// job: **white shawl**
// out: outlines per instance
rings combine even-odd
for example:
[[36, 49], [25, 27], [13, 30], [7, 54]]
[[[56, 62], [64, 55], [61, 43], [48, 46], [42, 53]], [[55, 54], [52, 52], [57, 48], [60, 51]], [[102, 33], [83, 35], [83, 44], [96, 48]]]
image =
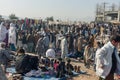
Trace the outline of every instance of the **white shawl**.
[[10, 23], [9, 36], [8, 42], [14, 44], [16, 47], [16, 28], [14, 24], [12, 23]]
[[4, 41], [6, 37], [6, 33], [8, 33], [8, 31], [4, 25], [4, 22], [2, 22], [0, 26], [0, 42], [3, 42]]

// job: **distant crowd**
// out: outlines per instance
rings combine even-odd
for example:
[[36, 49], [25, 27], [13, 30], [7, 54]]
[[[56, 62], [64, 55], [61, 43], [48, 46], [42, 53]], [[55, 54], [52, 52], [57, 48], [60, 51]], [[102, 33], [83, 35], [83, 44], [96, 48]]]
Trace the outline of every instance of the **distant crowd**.
[[[88, 68], [92, 65], [95, 71], [96, 62], [95, 57], [95, 52], [105, 44], [110, 41], [111, 34], [112, 35], [120, 35], [120, 25], [116, 24], [106, 23], [97, 23], [95, 22], [87, 23], [71, 24], [73, 25], [67, 24], [50, 24], [41, 20], [25, 19], [26, 20], [8, 21], [1, 21], [0, 28], [0, 44], [1, 42], [0, 53], [4, 47], [6, 55], [10, 60], [10, 54], [7, 54], [6, 52], [9, 51], [14, 51], [20, 53], [31, 53], [37, 55], [40, 62], [42, 61], [42, 58], [41, 57], [57, 59], [55, 58], [61, 58], [60, 61], [60, 62], [65, 59], [68, 58], [73, 58], [81, 60], [84, 60], [85, 67]], [[8, 65], [7, 60], [3, 59], [0, 55], [0, 60], [4, 63], [0, 63], [3, 64], [7, 66]], [[69, 59], [68, 62], [68, 66], [70, 62], [70, 60]], [[25, 50], [21, 52], [21, 49]], [[71, 68], [72, 70], [74, 69], [72, 68]], [[119, 45], [118, 48], [119, 50]]]

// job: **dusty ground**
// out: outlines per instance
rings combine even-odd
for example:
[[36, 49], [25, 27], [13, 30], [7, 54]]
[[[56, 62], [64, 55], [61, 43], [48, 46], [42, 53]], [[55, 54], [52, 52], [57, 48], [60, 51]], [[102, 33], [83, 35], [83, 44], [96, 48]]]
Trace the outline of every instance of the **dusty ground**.
[[[84, 61], [78, 61], [72, 60], [73, 67], [74, 65], [78, 65], [81, 66], [81, 70], [86, 71], [87, 71], [87, 74], [80, 74], [72, 78], [71, 80], [99, 80], [98, 77], [93, 69], [92, 65], [90, 68], [90, 69], [85, 68], [83, 62]], [[115, 75], [115, 80], [120, 80], [120, 79], [117, 79]]]
[[94, 71], [92, 66], [91, 65], [90, 69], [85, 68], [83, 62], [84, 61], [74, 61], [76, 60], [72, 61], [73, 67], [75, 65], [79, 66], [77, 65], [81, 66], [81, 70], [88, 72], [85, 74], [80, 74], [72, 78], [74, 79], [71, 80], [98, 80], [98, 78], [95, 73], [95, 71]]
[[[78, 65], [76, 66], [81, 66], [81, 70], [88, 72], [85, 74], [80, 74], [76, 76], [71, 79], [67, 79], [70, 80], [99, 80], [97, 76], [96, 75], [95, 71], [93, 70], [93, 66], [90, 67], [90, 69], [85, 68], [84, 64], [82, 60], [81, 61], [73, 59], [70, 59], [73, 61], [71, 63], [73, 66]], [[120, 79], [114, 79], [116, 80], [120, 80]]]

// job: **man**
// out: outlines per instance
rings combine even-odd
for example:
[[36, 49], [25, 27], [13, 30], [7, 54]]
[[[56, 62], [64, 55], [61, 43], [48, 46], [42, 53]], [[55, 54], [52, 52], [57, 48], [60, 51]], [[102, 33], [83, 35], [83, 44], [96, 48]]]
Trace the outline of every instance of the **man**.
[[70, 33], [67, 34], [68, 47], [68, 53], [73, 53], [73, 49], [74, 49], [73, 45], [74, 39], [72, 34]]
[[40, 33], [40, 37], [38, 41], [37, 42], [35, 50], [39, 57], [40, 60], [41, 56], [45, 56], [45, 46], [43, 42], [43, 40], [44, 36], [41, 34]]
[[10, 55], [9, 51], [5, 49], [5, 43], [3, 42], [1, 43], [0, 44], [1, 44], [0, 48], [1, 46], [0, 53], [0, 65], [3, 65], [5, 71], [3, 72], [6, 72], [6, 69], [9, 63], [9, 62], [12, 58]]
[[83, 51], [82, 53], [83, 49], [83, 46], [82, 45], [84, 44], [84, 40], [82, 36], [80, 35], [79, 34], [77, 42], [78, 46], [77, 53], [78, 56], [76, 57], [80, 57], [81, 60], [83, 57]]
[[5, 40], [6, 36], [6, 34], [9, 32], [7, 30], [4, 22], [1, 22], [0, 27], [0, 42], [3, 42]]
[[93, 58], [93, 49], [91, 45], [93, 44], [91, 42], [87, 42], [89, 43], [85, 46], [84, 53], [84, 63], [86, 68], [90, 68], [90, 65]]
[[49, 47], [49, 38], [47, 34], [45, 36], [44, 34], [43, 41], [43, 42], [45, 46], [45, 48], [44, 46], [45, 50], [46, 52]]
[[68, 53], [68, 48], [67, 44], [68, 44], [66, 39], [66, 35], [65, 34], [62, 38], [61, 43], [61, 58], [64, 59]]
[[112, 35], [114, 36], [111, 36], [110, 41], [106, 44], [98, 51], [96, 53], [96, 73], [99, 77], [99, 80], [114, 80], [114, 73], [117, 73], [115, 74], [120, 75], [120, 69], [119, 64], [120, 66], [120, 61], [119, 57], [117, 53], [117, 48], [118, 44], [120, 41], [120, 36], [116, 35]]
[[27, 43], [27, 52], [32, 53], [33, 52], [34, 44], [34, 37], [33, 33], [28, 32], [30, 33], [28, 34], [26, 39]]
[[53, 47], [51, 43], [50, 47], [46, 52], [46, 57], [51, 58], [55, 58], [55, 49], [54, 51]]
[[10, 48], [12, 51], [16, 51], [16, 29], [15, 24], [11, 23], [10, 24], [9, 35], [9, 39], [8, 40]]

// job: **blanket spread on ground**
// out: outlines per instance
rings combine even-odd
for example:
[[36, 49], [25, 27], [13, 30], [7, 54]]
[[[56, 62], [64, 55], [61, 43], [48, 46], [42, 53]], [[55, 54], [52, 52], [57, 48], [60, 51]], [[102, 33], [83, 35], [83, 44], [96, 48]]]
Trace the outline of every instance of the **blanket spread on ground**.
[[[66, 80], [64, 79], [63, 79], [52, 77], [48, 75], [46, 75], [42, 78], [30, 77], [28, 77], [24, 76], [24, 80]], [[7, 68], [7, 70], [6, 71], [13, 74], [16, 73], [15, 68], [13, 67], [11, 68]]]

